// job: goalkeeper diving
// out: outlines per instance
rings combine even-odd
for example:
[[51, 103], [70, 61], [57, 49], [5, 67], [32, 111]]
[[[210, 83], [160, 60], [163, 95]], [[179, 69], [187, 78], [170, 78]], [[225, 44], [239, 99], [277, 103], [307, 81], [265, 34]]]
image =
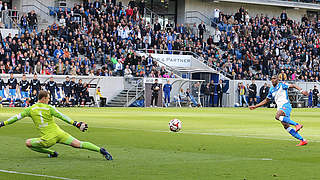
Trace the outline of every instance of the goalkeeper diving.
[[12, 117], [5, 121], [0, 121], [0, 127], [6, 126], [14, 123], [26, 117], [30, 117], [33, 121], [35, 126], [40, 133], [41, 137], [39, 138], [34, 138], [26, 140], [26, 146], [32, 150], [38, 152], [48, 154], [49, 158], [58, 157], [58, 152], [48, 149], [57, 143], [68, 145], [77, 148], [85, 149], [101, 153], [107, 160], [112, 160], [112, 156], [103, 148], [101, 148], [89, 142], [83, 142], [78, 140], [62, 130], [55, 122], [53, 117], [58, 118], [69, 124], [73, 125], [78, 128], [83, 132], [87, 130], [89, 125], [85, 124], [87, 123], [74, 121], [57, 110], [55, 107], [48, 105], [49, 99], [49, 95], [47, 91], [40, 91], [38, 97], [38, 102], [32, 106], [25, 109], [19, 114]]

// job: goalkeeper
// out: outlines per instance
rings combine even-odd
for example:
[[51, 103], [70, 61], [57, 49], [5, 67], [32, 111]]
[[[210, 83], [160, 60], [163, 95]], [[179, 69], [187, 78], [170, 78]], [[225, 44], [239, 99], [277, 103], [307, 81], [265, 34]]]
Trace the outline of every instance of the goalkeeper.
[[86, 123], [74, 121], [69, 118], [61, 113], [55, 108], [52, 106], [48, 105], [49, 99], [49, 95], [47, 91], [40, 91], [38, 97], [38, 102], [32, 106], [25, 109], [24, 111], [17, 115], [12, 117], [6, 121], [0, 122], [0, 127], [8, 125], [14, 123], [19, 120], [28, 117], [32, 118], [35, 126], [40, 133], [41, 137], [39, 138], [28, 139], [26, 142], [26, 146], [32, 150], [38, 152], [48, 154], [49, 157], [58, 157], [58, 152], [48, 149], [49, 148], [57, 143], [59, 143], [72, 146], [72, 147], [77, 148], [85, 149], [101, 153], [107, 160], [112, 160], [112, 156], [104, 148], [100, 148], [93, 144], [89, 142], [81, 142], [62, 130], [55, 122], [53, 117], [59, 118], [67, 123], [74, 125], [82, 131], [86, 131], [88, 127]]

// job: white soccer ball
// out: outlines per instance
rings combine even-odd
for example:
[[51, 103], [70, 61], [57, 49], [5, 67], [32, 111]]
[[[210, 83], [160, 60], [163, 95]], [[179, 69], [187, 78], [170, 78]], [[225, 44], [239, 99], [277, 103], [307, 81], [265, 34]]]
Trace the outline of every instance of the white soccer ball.
[[177, 132], [181, 130], [182, 126], [182, 122], [181, 121], [177, 119], [174, 119], [169, 122], [169, 127], [170, 131], [175, 132]]

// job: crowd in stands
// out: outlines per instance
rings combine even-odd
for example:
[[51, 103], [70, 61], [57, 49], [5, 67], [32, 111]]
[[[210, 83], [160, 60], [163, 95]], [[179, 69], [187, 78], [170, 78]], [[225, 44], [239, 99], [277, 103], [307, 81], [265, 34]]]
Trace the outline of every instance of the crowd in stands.
[[[20, 26], [22, 30], [22, 35], [9, 36], [3, 39], [1, 37], [0, 52], [0, 73], [15, 73], [34, 74], [32, 73], [51, 75], [55, 74], [60, 75], [118, 76], [135, 77], [155, 77], [159, 78], [163, 77], [170, 78], [176, 76], [172, 73], [167, 71], [164, 66], [159, 66], [155, 60], [150, 56], [146, 57], [137, 55], [137, 50], [148, 47], [161, 44], [154, 35], [161, 31], [154, 31], [151, 24], [147, 24], [140, 13], [142, 6], [137, 7], [135, 3], [130, 2], [128, 8], [112, 0], [102, 3], [98, 0], [91, 3], [90, 1], [80, 4], [76, 4], [70, 11], [61, 9], [57, 13], [57, 18], [59, 22], [55, 22], [46, 29], [42, 29], [38, 31], [36, 15], [33, 10], [27, 15], [23, 15], [20, 20]], [[74, 14], [80, 14], [82, 17], [80, 22], [79, 17]]]
[[280, 80], [307, 81], [319, 81], [319, 76], [320, 38], [319, 34], [320, 30], [320, 21], [314, 21], [310, 20], [305, 16], [302, 18], [301, 23], [290, 19], [284, 10], [279, 17], [267, 17], [262, 14], [250, 18], [248, 13], [244, 8], [240, 8], [235, 14], [229, 15], [225, 14], [219, 10], [215, 8], [213, 24], [216, 27], [212, 38], [210, 37], [206, 42], [211, 45], [211, 42], [221, 49], [223, 53], [204, 52], [209, 65], [215, 66], [219, 67], [221, 71], [227, 72], [235, 79], [251, 79], [264, 80], [269, 79], [273, 75], [279, 74]]
[[144, 1], [130, 1], [128, 7], [111, 0], [102, 1], [97, 0], [78, 4], [70, 9], [58, 9], [56, 13], [58, 22], [54, 23], [46, 29], [42, 29], [38, 31], [36, 15], [33, 11], [20, 19], [20, 25], [23, 30], [21, 35], [9, 36], [0, 40], [0, 73], [9, 73], [42, 74], [106, 76], [147, 77], [175, 77], [174, 73], [169, 73], [165, 68], [158, 65], [151, 57], [140, 56], [137, 50], [148, 49], [149, 53], [155, 52], [160, 53], [178, 53], [174, 50], [195, 52], [209, 65], [213, 67], [235, 79], [253, 79], [262, 80], [269, 79], [272, 75], [279, 74], [280, 80], [319, 81], [320, 35], [320, 21], [316, 22], [303, 17], [301, 23], [291, 20], [285, 11], [277, 17], [267, 17], [262, 14], [251, 18], [245, 8], [241, 8], [234, 14], [228, 15], [215, 8], [213, 23], [215, 29], [207, 39], [205, 35], [207, 30], [204, 23], [190, 25], [178, 24], [174, 25], [169, 23], [164, 27], [157, 21], [153, 24], [146, 22], [143, 16], [144, 8]]

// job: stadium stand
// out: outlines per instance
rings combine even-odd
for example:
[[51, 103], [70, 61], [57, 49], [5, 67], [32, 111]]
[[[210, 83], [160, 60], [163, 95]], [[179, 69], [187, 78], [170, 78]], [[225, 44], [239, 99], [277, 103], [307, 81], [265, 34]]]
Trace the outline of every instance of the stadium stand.
[[[152, 24], [146, 22], [140, 14], [139, 7], [126, 7], [119, 3], [98, 4], [94, 3], [77, 4], [72, 8], [64, 8], [53, 9], [52, 15], [57, 15], [59, 22], [53, 24], [46, 29], [38, 32], [34, 25], [36, 21], [31, 19], [33, 12], [21, 17], [20, 25], [23, 30], [21, 36], [9, 37], [1, 39], [2, 43], [0, 57], [0, 67], [1, 73], [25, 73], [77, 75], [117, 76], [130, 75], [130, 71], [124, 72], [128, 64], [133, 77], [162, 77], [166, 72], [154, 62], [148, 62], [148, 57], [139, 57], [136, 52], [140, 49], [158, 49], [157, 53], [177, 53], [169, 50], [191, 51], [200, 55], [208, 65], [228, 74], [232, 79], [249, 79], [254, 78], [264, 80], [275, 74], [283, 72], [282, 78], [290, 80], [315, 81], [319, 80], [319, 47], [320, 41], [318, 35], [320, 26], [320, 22], [311, 22], [305, 16], [300, 23], [294, 22], [287, 15], [272, 18], [261, 15], [256, 17], [250, 17], [244, 8], [232, 15], [220, 13], [219, 18], [212, 24], [217, 28], [208, 39], [203, 39], [203, 33], [206, 29], [200, 24], [186, 25], [178, 24], [173, 28], [167, 29], [156, 22]], [[84, 19], [79, 22], [78, 15]], [[148, 51], [152, 53], [156, 51]]]

